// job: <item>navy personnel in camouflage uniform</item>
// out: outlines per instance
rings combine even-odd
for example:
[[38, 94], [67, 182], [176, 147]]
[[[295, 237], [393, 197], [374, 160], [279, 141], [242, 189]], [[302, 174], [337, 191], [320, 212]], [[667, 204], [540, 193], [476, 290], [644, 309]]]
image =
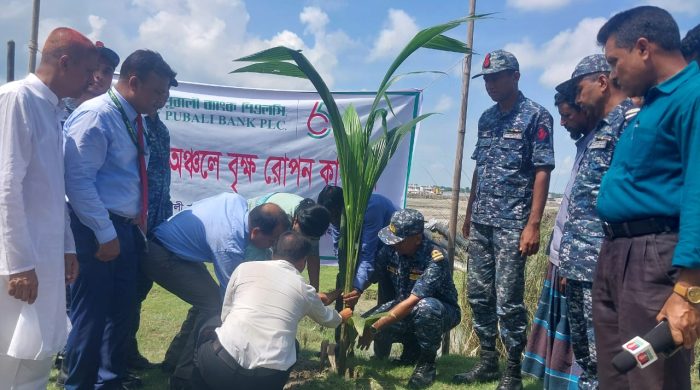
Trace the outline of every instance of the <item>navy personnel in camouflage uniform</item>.
[[624, 94], [610, 77], [610, 67], [602, 53], [585, 57], [577, 65], [570, 79], [556, 87], [558, 91], [564, 93], [573, 91], [577, 96], [576, 100], [579, 105], [598, 121], [584, 153], [572, 187], [568, 208], [569, 220], [565, 223], [560, 252], [560, 274], [565, 281], [572, 344], [576, 361], [583, 370], [578, 382], [578, 389], [598, 389], [597, 365], [592, 314], [592, 281], [604, 235], [601, 221], [596, 210], [596, 200], [602, 178], [609, 168], [615, 147], [625, 124], [625, 112], [632, 107], [632, 102]]
[[436, 353], [440, 345], [443, 333], [454, 327], [460, 322], [461, 314], [457, 299], [457, 293], [451, 274], [449, 262], [444, 251], [423, 234], [424, 222], [422, 213], [412, 209], [404, 209], [395, 212], [391, 217], [390, 225], [379, 232], [379, 238], [387, 245], [380, 250], [376, 259], [375, 278], [387, 276], [390, 280], [396, 293], [395, 298], [371, 310], [368, 314], [387, 312], [387, 314], [365, 330], [358, 344], [361, 349], [366, 349], [374, 338], [376, 342], [401, 342], [404, 346], [401, 362], [406, 363], [417, 363], [408, 384], [409, 388], [420, 388], [428, 386], [433, 383], [436, 374], [435, 363]]
[[540, 105], [524, 97], [517, 86], [520, 77], [518, 60], [509, 52], [497, 50], [486, 55], [482, 67], [482, 72], [474, 77], [484, 76], [487, 93], [497, 104], [485, 111], [479, 119], [477, 144], [472, 157], [476, 162], [463, 232], [470, 241], [469, 271], [467, 285], [475, 330], [480, 340], [481, 360], [471, 371], [455, 376], [454, 381], [461, 383], [494, 380], [499, 377], [496, 347], [497, 331], [500, 327], [501, 338], [508, 353], [508, 364], [497, 389], [522, 389], [521, 358], [526, 342], [527, 314], [523, 301], [525, 258], [539, 251], [540, 223], [548, 192], [550, 173], [554, 166], [552, 134], [553, 119], [550, 113]]

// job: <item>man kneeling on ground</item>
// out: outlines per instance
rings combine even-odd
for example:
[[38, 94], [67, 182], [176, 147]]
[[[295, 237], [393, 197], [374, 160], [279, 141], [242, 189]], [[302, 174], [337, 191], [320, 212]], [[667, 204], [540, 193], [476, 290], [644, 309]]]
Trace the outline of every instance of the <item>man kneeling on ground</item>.
[[222, 322], [210, 339], [201, 342], [197, 351], [197, 367], [192, 379], [193, 389], [282, 389], [288, 379], [292, 367], [296, 361], [296, 336], [299, 321], [305, 316], [326, 327], [335, 327], [352, 316], [351, 308], [345, 309], [339, 313], [325, 306], [338, 298], [316, 293], [314, 287], [308, 284], [300, 273], [306, 267], [306, 259], [311, 249], [311, 243], [299, 233], [290, 231], [281, 235], [273, 251], [273, 260], [240, 264], [233, 273], [226, 290], [221, 318]]
[[[412, 209], [404, 209], [396, 212], [391, 216], [390, 224], [379, 232], [379, 238], [387, 245], [380, 250], [376, 259], [375, 277], [388, 276], [396, 293], [396, 298], [370, 311], [376, 313], [387, 312], [387, 314], [365, 330], [358, 343], [360, 349], [367, 349], [374, 338], [375, 343], [386, 343], [401, 342], [404, 347], [399, 363], [417, 364], [408, 384], [408, 388], [422, 388], [432, 384], [436, 376], [435, 359], [444, 332], [454, 327], [460, 322], [461, 314], [457, 299], [457, 292], [451, 275], [449, 263], [443, 251], [428, 238], [424, 236], [424, 219], [421, 213]], [[379, 348], [387, 351], [391, 348]]]

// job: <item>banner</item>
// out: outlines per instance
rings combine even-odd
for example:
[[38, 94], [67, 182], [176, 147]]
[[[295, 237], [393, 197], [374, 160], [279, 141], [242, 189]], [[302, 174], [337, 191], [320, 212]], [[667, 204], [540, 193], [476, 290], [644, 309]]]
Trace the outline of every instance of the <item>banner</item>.
[[[248, 199], [274, 192], [289, 192], [316, 200], [319, 192], [326, 184], [341, 185], [335, 143], [327, 110], [318, 93], [248, 89], [180, 82], [177, 88], [171, 89], [169, 100], [159, 115], [170, 131], [171, 137], [170, 165], [172, 176], [171, 196], [175, 214], [198, 200], [224, 192], [237, 192]], [[405, 138], [377, 184], [376, 192], [385, 195], [400, 207], [404, 205], [415, 133]], [[395, 117], [389, 114], [388, 127], [392, 128], [419, 115], [421, 99], [420, 91], [388, 92]], [[367, 92], [341, 92], [333, 94], [341, 112], [352, 103], [364, 123], [367, 117], [374, 95]], [[327, 239], [321, 244], [323, 258], [334, 257]], [[377, 126], [373, 134], [382, 130]]]

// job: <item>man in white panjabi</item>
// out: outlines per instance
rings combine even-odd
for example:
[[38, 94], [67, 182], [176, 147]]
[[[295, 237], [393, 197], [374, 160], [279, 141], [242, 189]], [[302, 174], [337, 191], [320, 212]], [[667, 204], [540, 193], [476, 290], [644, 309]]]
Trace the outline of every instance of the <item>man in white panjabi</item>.
[[35, 74], [30, 74], [22, 80], [6, 84], [0, 89], [0, 389], [46, 389], [50, 370], [51, 356], [59, 351], [65, 343], [68, 325], [65, 310], [65, 284], [73, 281], [78, 273], [74, 244], [65, 203], [63, 137], [60, 121], [63, 111], [61, 98], [80, 96], [87, 86], [97, 65], [97, 49], [85, 36], [70, 28], [57, 28], [50, 33], [43, 48], [40, 64]]

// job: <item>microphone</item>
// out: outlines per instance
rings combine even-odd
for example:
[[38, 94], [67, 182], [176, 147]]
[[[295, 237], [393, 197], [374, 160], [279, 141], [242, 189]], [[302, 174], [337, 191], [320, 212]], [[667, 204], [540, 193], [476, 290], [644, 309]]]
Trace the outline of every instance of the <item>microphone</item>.
[[616, 370], [623, 374], [637, 366], [642, 369], [655, 362], [658, 358], [657, 354], [671, 355], [679, 348], [674, 341], [670, 329], [666, 320], [663, 320], [650, 331], [642, 337], [637, 336], [622, 345], [623, 351], [619, 353], [613, 358], [612, 363]]

